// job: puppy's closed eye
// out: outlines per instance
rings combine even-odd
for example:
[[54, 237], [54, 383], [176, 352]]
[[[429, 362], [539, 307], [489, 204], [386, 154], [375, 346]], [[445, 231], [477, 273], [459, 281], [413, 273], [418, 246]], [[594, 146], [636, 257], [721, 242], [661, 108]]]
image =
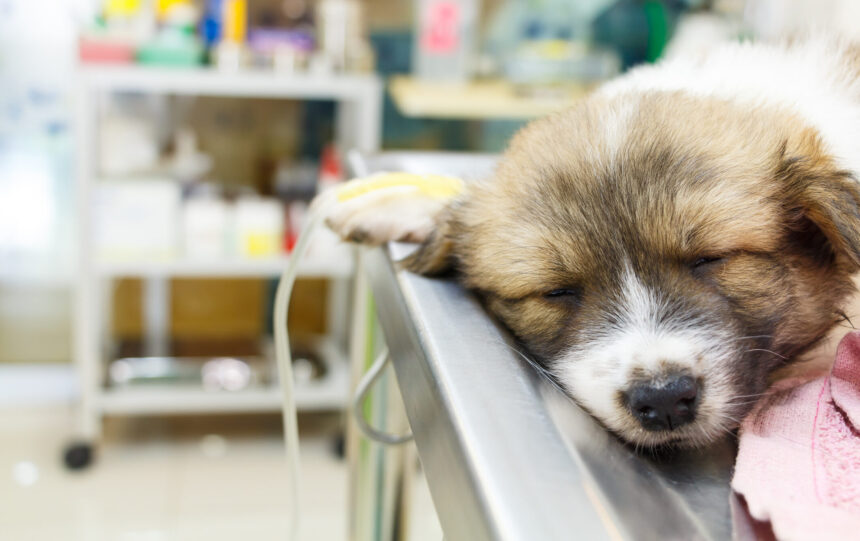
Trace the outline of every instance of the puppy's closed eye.
[[724, 262], [727, 258], [724, 256], [699, 256], [690, 263], [691, 270], [698, 273], [705, 272], [715, 267]]
[[574, 303], [578, 302], [581, 296], [581, 289], [576, 287], [566, 287], [564, 288], [557, 288], [544, 293], [543, 298], [553, 302], [559, 302]]

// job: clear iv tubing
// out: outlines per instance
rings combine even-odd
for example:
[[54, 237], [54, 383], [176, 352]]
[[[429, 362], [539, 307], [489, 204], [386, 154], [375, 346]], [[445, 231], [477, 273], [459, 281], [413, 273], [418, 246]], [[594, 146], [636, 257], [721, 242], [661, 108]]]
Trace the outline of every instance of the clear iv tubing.
[[282, 397], [284, 434], [290, 481], [290, 492], [292, 516], [289, 539], [294, 541], [298, 539], [300, 514], [299, 498], [301, 483], [297, 410], [293, 394], [294, 379], [292, 369], [292, 362], [287, 324], [287, 315], [291, 294], [298, 272], [299, 263], [306, 253], [310, 239], [316, 229], [325, 217], [327, 209], [336, 202], [334, 190], [329, 195], [311, 208], [307, 221], [278, 284], [275, 300], [274, 319], [274, 328], [275, 346]]
[[[301, 485], [299, 443], [297, 412], [293, 391], [294, 380], [287, 322], [287, 316], [292, 289], [297, 277], [299, 263], [305, 255], [311, 238], [326, 216], [330, 208], [337, 203], [337, 190], [329, 190], [311, 208], [305, 226], [297, 241], [286, 268], [281, 276], [276, 292], [274, 311], [274, 327], [275, 347], [282, 398], [284, 436], [289, 472], [292, 519], [290, 528], [289, 539], [293, 541], [298, 540], [300, 509], [299, 495]], [[353, 405], [353, 413], [359, 428], [367, 437], [384, 444], [399, 444], [413, 439], [411, 434], [396, 435], [383, 433], [369, 425], [362, 415], [364, 399], [388, 362], [388, 352], [385, 348], [359, 383]]]
[[381, 431], [373, 427], [365, 418], [363, 412], [364, 401], [367, 395], [380, 376], [383, 370], [390, 360], [388, 349], [386, 346], [377, 357], [370, 368], [358, 383], [353, 403], [353, 417], [357, 425], [363, 434], [373, 440], [386, 445], [398, 445], [413, 440], [413, 435], [409, 432], [402, 434], [392, 434]]

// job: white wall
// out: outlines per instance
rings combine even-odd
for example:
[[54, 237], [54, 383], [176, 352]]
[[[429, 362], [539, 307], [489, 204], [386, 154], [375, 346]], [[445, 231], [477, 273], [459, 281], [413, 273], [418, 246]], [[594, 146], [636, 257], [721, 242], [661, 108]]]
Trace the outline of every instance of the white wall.
[[77, 24], [91, 9], [91, 0], [0, 0], [0, 362], [68, 361], [70, 356], [69, 321], [69, 285], [71, 277], [73, 236], [71, 214], [73, 191], [70, 112]]

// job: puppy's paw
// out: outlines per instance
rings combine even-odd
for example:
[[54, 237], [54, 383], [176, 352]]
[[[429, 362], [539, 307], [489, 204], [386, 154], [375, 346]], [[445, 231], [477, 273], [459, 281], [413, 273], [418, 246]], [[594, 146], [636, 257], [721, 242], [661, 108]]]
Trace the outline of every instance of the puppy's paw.
[[[398, 174], [388, 174], [352, 182], [339, 188], [340, 195], [347, 194], [333, 205], [326, 218], [326, 224], [343, 239], [348, 241], [374, 245], [392, 241], [423, 242], [434, 229], [436, 217], [461, 187], [452, 183], [455, 179], [441, 179]], [[441, 180], [449, 181], [449, 188], [440, 187]], [[431, 184], [425, 185], [415, 179]]]

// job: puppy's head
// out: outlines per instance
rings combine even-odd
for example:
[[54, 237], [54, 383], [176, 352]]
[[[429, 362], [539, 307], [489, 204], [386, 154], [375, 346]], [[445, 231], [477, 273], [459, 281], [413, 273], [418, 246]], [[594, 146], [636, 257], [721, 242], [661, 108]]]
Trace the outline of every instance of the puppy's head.
[[813, 345], [834, 325], [860, 259], [860, 193], [850, 175], [834, 166], [814, 132], [783, 111], [741, 109], [728, 103], [668, 94], [623, 96], [610, 101], [595, 97], [579, 108], [535, 122], [516, 136], [491, 181], [472, 185], [467, 194], [442, 213], [436, 230], [407, 263], [413, 270], [430, 274], [453, 267], [576, 401], [628, 441], [644, 445], [699, 445], [734, 427], [766, 386], [769, 374]]

